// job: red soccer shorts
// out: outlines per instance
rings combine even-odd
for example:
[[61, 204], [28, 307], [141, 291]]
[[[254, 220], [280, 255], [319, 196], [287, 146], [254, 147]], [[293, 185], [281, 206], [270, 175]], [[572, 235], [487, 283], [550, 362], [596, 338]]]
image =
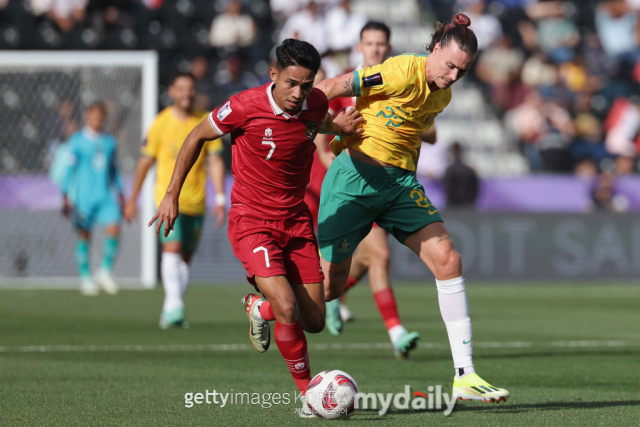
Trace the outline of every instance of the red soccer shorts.
[[318, 245], [313, 229], [311, 214], [308, 209], [304, 209], [295, 217], [283, 220], [264, 220], [238, 215], [232, 209], [229, 214], [229, 221], [228, 234], [235, 256], [241, 261], [248, 274], [248, 281], [255, 286], [255, 276], [264, 277], [270, 277], [284, 274], [291, 285], [316, 283], [323, 282], [324, 278], [320, 263]]

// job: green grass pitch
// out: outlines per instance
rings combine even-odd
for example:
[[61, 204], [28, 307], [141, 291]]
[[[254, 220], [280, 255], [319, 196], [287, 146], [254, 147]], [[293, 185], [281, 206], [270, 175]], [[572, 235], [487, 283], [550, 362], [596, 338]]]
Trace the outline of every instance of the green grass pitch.
[[[248, 324], [239, 299], [251, 289], [246, 283], [219, 287], [191, 286], [186, 299], [190, 330], [160, 330], [157, 325], [163, 291], [124, 291], [116, 296], [83, 297], [76, 291], [0, 290], [0, 425], [149, 425], [294, 425], [327, 422], [320, 420], [299, 420], [293, 411], [299, 404], [279, 404], [267, 409], [258, 406], [201, 404], [185, 409], [184, 393], [201, 392], [295, 393], [295, 387], [274, 342], [266, 354], [258, 354], [250, 345], [247, 335]], [[567, 284], [490, 285], [469, 283], [468, 288], [474, 331], [474, 359], [477, 372], [489, 382], [509, 389], [512, 395], [506, 404], [461, 402], [448, 418], [439, 411], [391, 410], [381, 418], [374, 410], [360, 410], [348, 421], [349, 425], [449, 425], [472, 426], [495, 425], [637, 425], [640, 419], [640, 287], [631, 285], [574, 286]], [[398, 393], [407, 385], [425, 393], [430, 385], [440, 385], [449, 393], [454, 373], [445, 329], [439, 313], [435, 285], [396, 285], [402, 323], [422, 334], [422, 345], [405, 361], [394, 360], [387, 336], [366, 283], [351, 291], [347, 302], [357, 318], [338, 339], [327, 333], [308, 335], [312, 372], [340, 368], [353, 376], [363, 392]]]

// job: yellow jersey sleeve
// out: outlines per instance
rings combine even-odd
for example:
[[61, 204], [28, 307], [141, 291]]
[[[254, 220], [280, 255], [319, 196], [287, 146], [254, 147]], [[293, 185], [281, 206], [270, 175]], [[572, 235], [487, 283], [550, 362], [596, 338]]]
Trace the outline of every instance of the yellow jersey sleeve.
[[409, 63], [411, 58], [400, 56], [396, 56], [388, 59], [382, 63], [362, 70], [355, 70], [354, 72], [356, 97], [365, 97], [377, 95], [398, 96], [415, 84], [416, 75]]
[[147, 135], [140, 150], [143, 155], [153, 159], [156, 159], [158, 156], [158, 152], [161, 144], [161, 140], [163, 116], [159, 115], [153, 123], [147, 134]]

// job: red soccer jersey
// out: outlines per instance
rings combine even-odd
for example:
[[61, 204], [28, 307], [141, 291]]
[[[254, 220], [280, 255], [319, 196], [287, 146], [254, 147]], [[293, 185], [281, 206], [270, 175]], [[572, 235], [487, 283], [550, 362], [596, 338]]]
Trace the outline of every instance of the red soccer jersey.
[[229, 101], [209, 115], [209, 121], [216, 131], [221, 134], [231, 133], [233, 147], [232, 158], [232, 173], [235, 179], [231, 195], [232, 209], [240, 215], [262, 219], [286, 219], [294, 216], [305, 206], [304, 199], [305, 189], [309, 181], [315, 146], [314, 139], [328, 110], [328, 100], [322, 91], [314, 88], [303, 104], [301, 111], [295, 115], [290, 115], [278, 107], [272, 96], [273, 83], [247, 90], [231, 97]]

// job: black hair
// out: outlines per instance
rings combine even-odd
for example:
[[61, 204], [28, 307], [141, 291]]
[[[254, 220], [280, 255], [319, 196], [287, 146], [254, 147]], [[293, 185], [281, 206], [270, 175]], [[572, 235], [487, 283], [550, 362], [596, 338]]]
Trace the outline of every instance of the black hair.
[[320, 55], [314, 46], [306, 42], [295, 39], [286, 39], [276, 49], [276, 67], [279, 70], [292, 66], [299, 66], [307, 69], [315, 73], [317, 73], [321, 63]]
[[170, 81], [170, 85], [173, 85], [179, 78], [184, 77], [190, 78], [194, 83], [196, 82], [196, 78], [195, 77], [192, 73], [188, 72], [179, 72], [172, 77]]
[[106, 107], [104, 103], [100, 101], [97, 101], [90, 104], [87, 109], [87, 112], [94, 109], [98, 108], [102, 110], [102, 112], [106, 114]]
[[432, 39], [427, 49], [432, 53], [438, 42], [443, 48], [449, 45], [451, 41], [455, 41], [459, 48], [464, 52], [470, 55], [476, 55], [478, 47], [476, 35], [469, 27], [471, 23], [470, 19], [465, 15], [460, 13], [456, 15], [451, 23], [446, 25], [437, 21], [436, 31], [432, 35]]
[[360, 40], [364, 32], [370, 30], [376, 30], [384, 32], [386, 36], [387, 42], [388, 43], [390, 42], [391, 32], [390, 28], [385, 24], [381, 22], [375, 21], [368, 21], [363, 27], [360, 32]]

